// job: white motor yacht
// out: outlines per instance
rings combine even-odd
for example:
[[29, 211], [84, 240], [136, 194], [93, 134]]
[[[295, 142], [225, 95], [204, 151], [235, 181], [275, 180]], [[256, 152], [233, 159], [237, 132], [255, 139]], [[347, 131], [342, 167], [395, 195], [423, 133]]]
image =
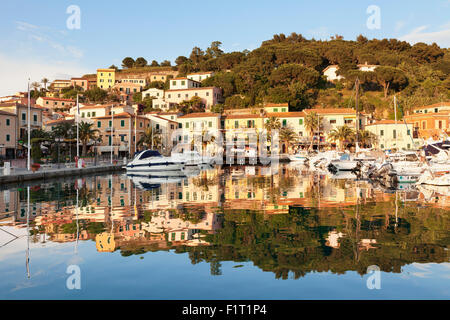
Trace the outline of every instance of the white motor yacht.
[[350, 155], [348, 154], [343, 154], [340, 159], [331, 161], [329, 167], [330, 165], [331, 170], [342, 171], [351, 171], [356, 169], [358, 165], [358, 161], [350, 159]]
[[143, 172], [149, 174], [161, 176], [175, 176], [182, 175], [183, 164], [180, 162], [174, 162], [171, 157], [165, 157], [161, 155], [158, 151], [152, 150], [146, 150], [137, 154], [133, 160], [127, 164], [124, 168], [129, 172]]
[[308, 161], [308, 152], [306, 151], [300, 151], [294, 154], [290, 155], [289, 156], [289, 160], [295, 162], [299, 162], [303, 163], [307, 161]]
[[195, 166], [208, 165], [213, 163], [215, 158], [208, 156], [203, 156], [195, 149], [191, 151], [190, 146], [177, 145], [174, 149], [171, 154], [172, 162], [176, 163], [180, 163], [185, 166]]

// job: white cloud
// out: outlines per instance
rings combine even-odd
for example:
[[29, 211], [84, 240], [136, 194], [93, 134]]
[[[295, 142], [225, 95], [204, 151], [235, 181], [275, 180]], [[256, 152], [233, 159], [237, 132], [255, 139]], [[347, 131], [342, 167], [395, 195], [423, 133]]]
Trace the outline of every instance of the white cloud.
[[425, 25], [416, 28], [410, 32], [410, 33], [400, 37], [400, 40], [406, 41], [414, 44], [418, 42], [422, 42], [430, 44], [434, 42], [438, 44], [439, 46], [448, 48], [450, 45], [450, 23], [446, 23], [441, 30], [432, 32], [426, 32], [430, 27]]
[[31, 81], [39, 81], [45, 77], [51, 80], [59, 78], [68, 78], [77, 76], [81, 76], [90, 72], [90, 70], [72, 61], [52, 61], [41, 59], [28, 59], [12, 57], [0, 52], [0, 70], [2, 70], [2, 77], [0, 77], [0, 96], [9, 95], [19, 91], [27, 91], [27, 80], [30, 76]]
[[397, 32], [401, 30], [406, 24], [406, 22], [404, 21], [397, 21], [395, 25], [395, 31]]
[[[56, 50], [58, 54], [71, 58], [76, 59], [80, 59], [84, 56], [84, 52], [80, 49], [72, 45], [64, 45], [62, 39], [57, 39], [63, 37], [64, 39], [67, 35], [67, 32], [64, 30], [59, 30], [55, 31], [47, 27], [43, 27], [34, 25], [24, 22], [20, 21], [15, 21], [16, 29], [25, 33], [28, 37], [30, 39], [42, 45], [42, 44], [48, 46], [48, 49]], [[30, 49], [33, 47], [33, 42]], [[39, 49], [40, 52], [43, 49]]]

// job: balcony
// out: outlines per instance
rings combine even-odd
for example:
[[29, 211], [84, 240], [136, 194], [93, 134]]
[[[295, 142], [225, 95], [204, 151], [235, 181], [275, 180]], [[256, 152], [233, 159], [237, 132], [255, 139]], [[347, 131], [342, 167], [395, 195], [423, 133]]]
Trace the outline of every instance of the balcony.
[[112, 132], [110, 131], [115, 132], [116, 131], [114, 127], [106, 127], [105, 130], [105, 132]]

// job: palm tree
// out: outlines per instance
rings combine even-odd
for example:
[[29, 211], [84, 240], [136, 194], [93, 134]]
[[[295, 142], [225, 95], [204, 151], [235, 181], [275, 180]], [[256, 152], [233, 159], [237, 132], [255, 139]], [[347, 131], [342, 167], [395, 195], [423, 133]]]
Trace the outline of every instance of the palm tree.
[[75, 127], [72, 122], [66, 121], [68, 122], [63, 122], [52, 128], [52, 133], [54, 137], [57, 137], [67, 139], [72, 139], [74, 138], [74, 134], [72, 134], [76, 131]]
[[48, 79], [44, 77], [41, 81], [41, 83], [45, 84], [44, 85], [45, 91], [47, 91], [47, 85], [49, 81]]
[[368, 147], [375, 143], [377, 140], [377, 136], [371, 132], [366, 130], [359, 130], [358, 135], [359, 142], [361, 143], [362, 147]]
[[351, 141], [355, 136], [355, 132], [351, 128], [346, 125], [345, 125], [333, 130], [329, 133], [329, 138], [333, 141], [339, 141], [339, 145], [341, 150], [345, 149], [344, 148], [344, 143], [347, 142]]
[[32, 82], [31, 85], [35, 93], [37, 93], [37, 92], [41, 86], [39, 82]]
[[83, 156], [86, 156], [87, 150], [87, 143], [91, 140], [97, 139], [97, 133], [100, 131], [97, 129], [93, 129], [93, 123], [81, 122], [79, 125], [79, 137], [82, 143], [83, 147], [82, 152]]
[[310, 132], [311, 142], [310, 149], [312, 149], [313, 148], [314, 134], [316, 131], [320, 130], [321, 122], [317, 113], [312, 111], [307, 113], [305, 119], [305, 125], [306, 129]]
[[[73, 122], [69, 121], [65, 121], [52, 128], [52, 132], [51, 134], [53, 138], [62, 138], [65, 142], [69, 144], [69, 150], [72, 150], [72, 144], [75, 140], [74, 138], [76, 130], [75, 125], [74, 127]], [[67, 153], [66, 152], [65, 157], [67, 157]]]
[[264, 125], [264, 126], [270, 134], [272, 130], [280, 130], [281, 126], [281, 124], [280, 120], [276, 117], [270, 117]]
[[157, 130], [151, 127], [150, 127], [145, 130], [145, 131], [138, 142], [137, 143], [138, 146], [144, 145], [147, 147], [156, 146], [158, 149], [161, 145], [161, 138], [159, 130]]
[[289, 150], [290, 144], [292, 142], [293, 142], [297, 141], [298, 137], [296, 133], [289, 127], [283, 127], [280, 132], [280, 140], [285, 143], [286, 147], [286, 150]]

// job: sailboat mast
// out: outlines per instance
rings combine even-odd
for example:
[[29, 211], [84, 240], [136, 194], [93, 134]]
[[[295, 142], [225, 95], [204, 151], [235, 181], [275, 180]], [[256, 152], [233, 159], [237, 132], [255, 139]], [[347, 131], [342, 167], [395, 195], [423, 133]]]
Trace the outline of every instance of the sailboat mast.
[[359, 87], [360, 81], [359, 83], [359, 78], [356, 78], [355, 85], [356, 96], [355, 98], [356, 124], [355, 129], [356, 127], [356, 150], [360, 149], [359, 148], [359, 111], [358, 113], [359, 105]]

